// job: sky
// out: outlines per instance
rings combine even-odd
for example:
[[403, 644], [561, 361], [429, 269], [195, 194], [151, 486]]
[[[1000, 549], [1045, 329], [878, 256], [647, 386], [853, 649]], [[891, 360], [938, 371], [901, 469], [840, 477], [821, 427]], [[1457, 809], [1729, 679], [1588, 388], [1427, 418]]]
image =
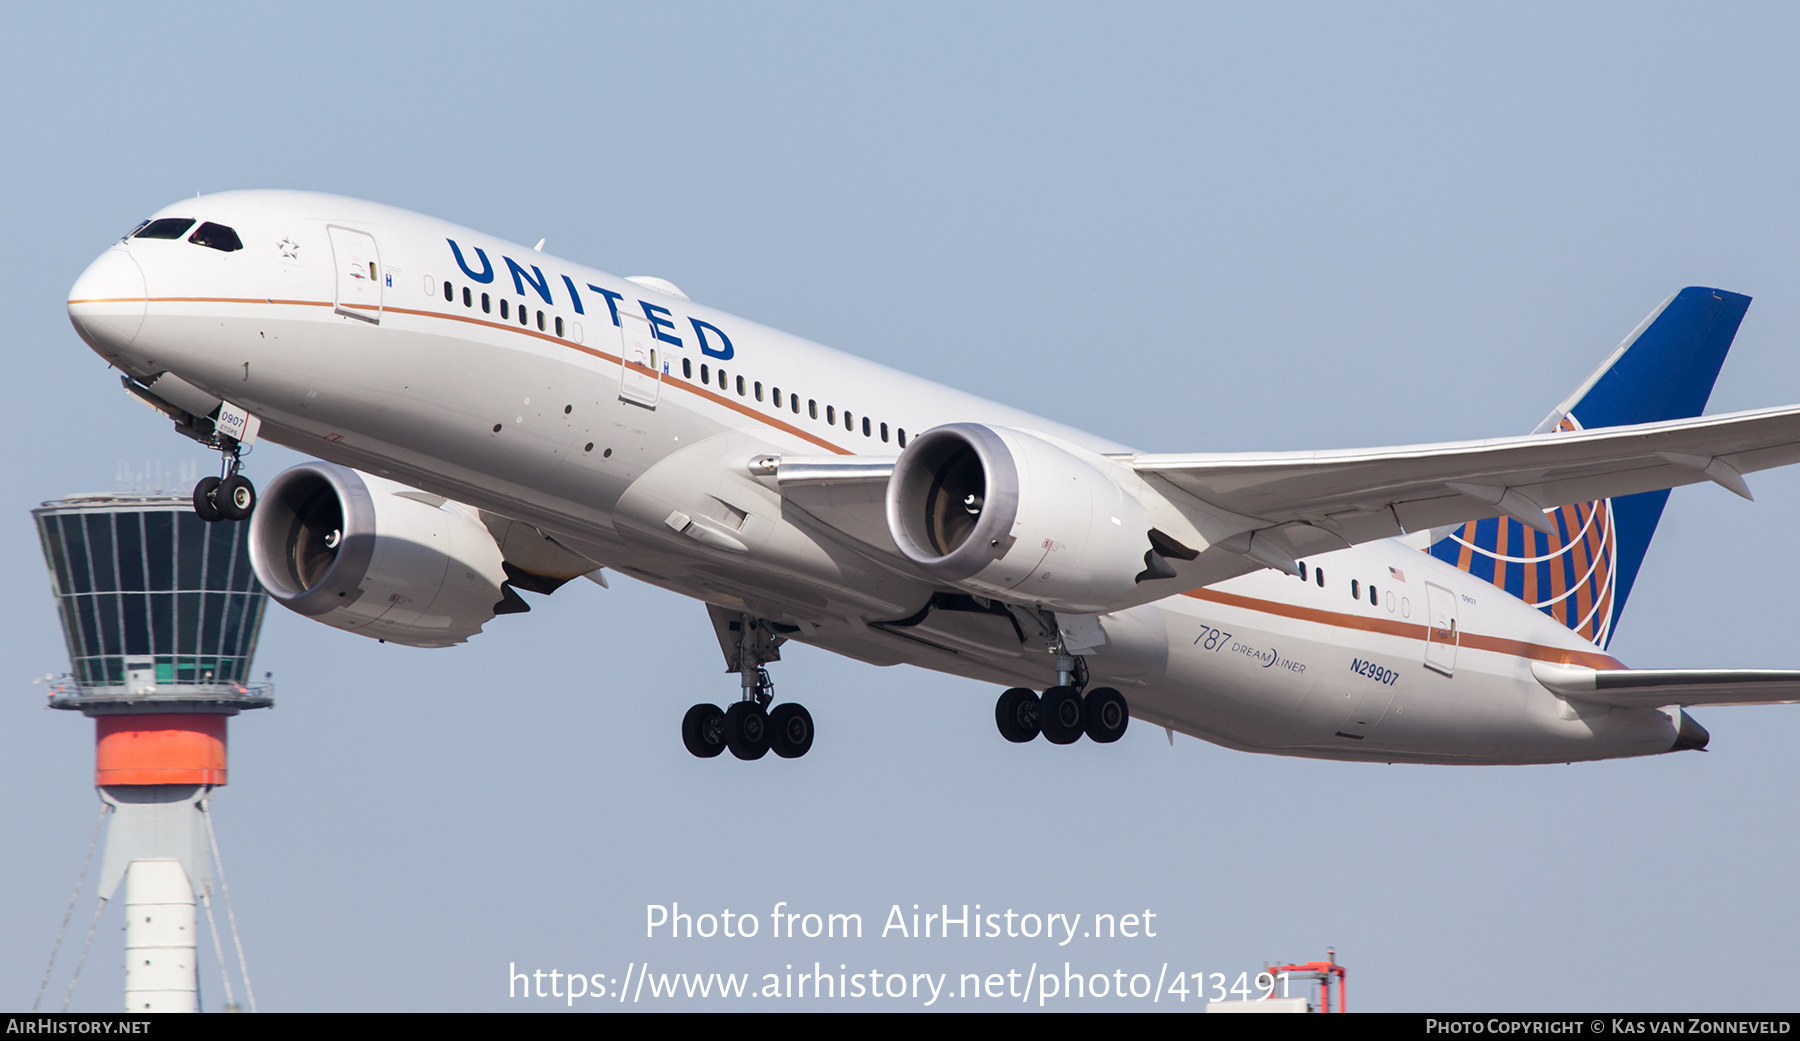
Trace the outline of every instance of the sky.
[[[29, 1008], [94, 825], [91, 723], [45, 708], [36, 678], [68, 669], [29, 508], [71, 492], [112, 490], [123, 473], [214, 462], [129, 398], [66, 322], [66, 290], [91, 259], [155, 208], [198, 192], [274, 186], [355, 195], [441, 217], [616, 273], [661, 275], [707, 304], [1153, 452], [1378, 446], [1525, 433], [1666, 295], [1692, 284], [1755, 297], [1708, 411], [1800, 402], [1799, 12], [1783, 4], [1410, 5], [430, 5], [13, 6], [0, 15], [0, 185], [11, 200], [0, 267], [10, 428], [0, 528], [0, 786], [0, 1009]], [[1467, 768], [1341, 764], [1238, 753], [1138, 724], [1115, 746], [1008, 745], [994, 732], [991, 687], [906, 667], [879, 669], [789, 643], [773, 671], [779, 697], [809, 706], [819, 740], [804, 760], [693, 760], [677, 735], [687, 705], [736, 696], [701, 605], [614, 574], [610, 590], [580, 581], [448, 651], [379, 645], [270, 606], [255, 668], [275, 673], [278, 707], [231, 721], [232, 779], [213, 807], [258, 1006], [268, 1010], [1039, 1010], [1037, 999], [616, 997], [636, 974], [842, 972], [901, 976], [1046, 972], [1238, 975], [1338, 952], [1355, 1010], [1776, 1010], [1800, 1005], [1800, 979], [1782, 972], [1800, 916], [1791, 876], [1800, 855], [1800, 706], [1695, 710], [1714, 737], [1709, 751], [1576, 766]], [[1800, 472], [1754, 474], [1754, 504], [1708, 485], [1673, 494], [1610, 650], [1633, 667], [1798, 667]], [[1027, 914], [1154, 913], [1155, 937], [947, 939], [879, 935], [893, 908]], [[107, 908], [71, 1008], [120, 1006], [122, 924]], [[645, 937], [650, 906], [758, 915], [757, 937]], [[784, 911], [862, 915], [863, 939], [772, 936], [768, 916]], [[598, 976], [607, 997], [519, 997], [512, 971]], [[1169, 995], [1044, 1000], [1043, 1010], [1197, 1011]], [[259, 484], [305, 456], [264, 444], [248, 462]], [[202, 956], [205, 1007], [222, 996], [209, 949]], [[74, 958], [65, 948], [49, 992], [61, 996]], [[94, 909], [91, 875], [72, 932]]]

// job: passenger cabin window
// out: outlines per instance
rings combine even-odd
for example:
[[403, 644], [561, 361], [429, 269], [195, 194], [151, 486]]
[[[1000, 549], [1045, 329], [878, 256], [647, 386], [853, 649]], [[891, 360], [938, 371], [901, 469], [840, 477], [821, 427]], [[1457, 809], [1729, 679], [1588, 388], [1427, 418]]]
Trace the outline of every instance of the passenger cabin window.
[[865, 437], [872, 436], [871, 421], [866, 415], [862, 421], [862, 432]]
[[836, 422], [834, 406], [826, 405], [826, 422], [830, 425], [835, 425]]
[[1368, 588], [1370, 603], [1375, 606], [1379, 606], [1379, 599], [1376, 587], [1371, 583]]
[[1299, 576], [1304, 583], [1307, 579], [1307, 568], [1304, 562], [1298, 562]]
[[905, 448], [907, 440], [906, 434], [903, 428], [898, 428], [897, 433], [897, 441], [900, 447]]
[[808, 404], [808, 411], [811, 419], [818, 419], [818, 407], [816, 403], [816, 399], [809, 399]]
[[880, 424], [880, 435], [881, 441], [885, 443], [889, 441], [889, 431], [888, 424], [884, 422]]
[[564, 336], [564, 320], [559, 316], [554, 319], [555, 335], [560, 338]]
[[546, 320], [545, 313], [540, 310], [536, 312], [536, 324], [539, 331], [546, 331]]
[[1352, 579], [1350, 586], [1353, 599], [1360, 599], [1360, 593], [1358, 580]]
[[1316, 583], [1319, 587], [1323, 588], [1326, 583], [1325, 576], [1323, 570], [1315, 567], [1314, 572]]
[[442, 285], [443, 295], [447, 302], [454, 302], [454, 293], [452, 283], [446, 280]]
[[509, 318], [509, 302], [504, 298], [500, 300], [500, 316], [503, 320]]
[[163, 218], [148, 222], [135, 234], [135, 238], [173, 240], [182, 237], [196, 222], [190, 218]]
[[710, 370], [709, 365], [702, 363], [701, 368], [701, 381], [704, 385], [710, 383]]
[[206, 222], [201, 225], [187, 241], [224, 252], [240, 251], [244, 247], [237, 233], [229, 227], [210, 222]]
[[464, 287], [462, 290], [462, 300], [465, 307], [473, 307], [473, 300], [472, 291], [470, 287]]
[[684, 378], [692, 379], [692, 366], [691, 359], [682, 358], [682, 373]]
[[484, 313], [491, 313], [491, 299], [489, 293], [481, 293], [481, 308]]
[[791, 410], [793, 413], [798, 414], [800, 410], [799, 400], [796, 393], [790, 396]]

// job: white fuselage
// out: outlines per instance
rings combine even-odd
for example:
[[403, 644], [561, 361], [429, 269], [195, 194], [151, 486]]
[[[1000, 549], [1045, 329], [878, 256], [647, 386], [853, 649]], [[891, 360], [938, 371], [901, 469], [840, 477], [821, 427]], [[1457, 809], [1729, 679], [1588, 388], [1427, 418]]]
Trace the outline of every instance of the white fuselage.
[[[228, 253], [177, 240], [127, 239], [101, 257], [70, 293], [69, 313], [86, 340], [107, 359], [140, 379], [166, 371], [261, 418], [261, 437], [534, 525], [599, 563], [679, 593], [796, 627], [792, 637], [878, 664], [907, 663], [1002, 684], [1042, 688], [1054, 681], [1050, 655], [992, 630], [993, 615], [901, 628], [879, 624], [915, 615], [935, 589], [782, 504], [780, 493], [746, 466], [760, 454], [897, 456], [903, 439], [945, 423], [972, 421], [1032, 430], [1105, 454], [1128, 452], [1123, 446], [540, 252], [422, 216], [357, 200], [295, 192], [238, 192], [185, 201], [158, 213], [231, 225], [246, 248]], [[1421, 551], [1423, 543], [1402, 538], [1308, 559], [1305, 580], [1266, 570], [1100, 618], [1106, 646], [1083, 653], [1094, 677], [1124, 690], [1135, 717], [1235, 748], [1318, 757], [1395, 762], [1540, 763], [1652, 754], [1671, 749], [1678, 729], [1674, 711], [1612, 709], [1559, 699], [1531, 676], [1534, 660], [1617, 668], [1617, 662], [1543, 613]], [[742, 548], [707, 545], [665, 523], [672, 512], [728, 522]], [[622, 373], [620, 357], [633, 343], [622, 312], [655, 347], [661, 381]], [[368, 249], [374, 280], [346, 285], [347, 249]], [[1455, 640], [1428, 642], [1428, 610], [1453, 613]]]

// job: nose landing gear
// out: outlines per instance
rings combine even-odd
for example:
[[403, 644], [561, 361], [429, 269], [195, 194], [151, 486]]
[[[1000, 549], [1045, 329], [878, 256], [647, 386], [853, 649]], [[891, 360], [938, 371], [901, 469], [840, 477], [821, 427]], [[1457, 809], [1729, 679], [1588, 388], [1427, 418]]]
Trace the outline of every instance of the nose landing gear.
[[229, 447], [221, 449], [223, 477], [210, 476], [200, 479], [193, 490], [192, 501], [195, 512], [204, 522], [213, 523], [223, 520], [236, 522], [248, 519], [253, 513], [257, 500], [257, 493], [251, 481], [240, 473], [242, 447], [241, 443], [231, 442]]

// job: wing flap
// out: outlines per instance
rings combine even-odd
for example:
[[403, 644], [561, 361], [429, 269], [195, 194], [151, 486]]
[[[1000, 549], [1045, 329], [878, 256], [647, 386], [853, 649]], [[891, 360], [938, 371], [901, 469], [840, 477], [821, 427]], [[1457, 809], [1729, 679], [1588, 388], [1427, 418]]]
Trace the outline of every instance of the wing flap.
[[1533, 676], [1551, 692], [1570, 698], [1618, 707], [1637, 708], [1703, 705], [1747, 705], [1800, 703], [1800, 671], [1768, 670], [1598, 670], [1577, 666], [1536, 662], [1532, 666]]

